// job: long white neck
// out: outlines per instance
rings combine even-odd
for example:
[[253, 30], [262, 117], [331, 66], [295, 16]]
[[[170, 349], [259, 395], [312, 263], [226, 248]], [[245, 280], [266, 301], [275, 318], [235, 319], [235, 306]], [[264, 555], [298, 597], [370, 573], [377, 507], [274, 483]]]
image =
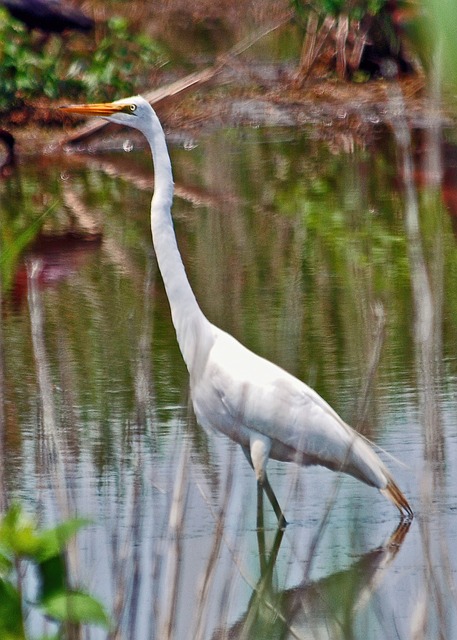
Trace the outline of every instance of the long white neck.
[[178, 343], [191, 377], [203, 366], [213, 342], [213, 333], [209, 322], [201, 310], [189, 283], [177, 244], [171, 214], [171, 209], [173, 198], [173, 180], [171, 163], [162, 127], [157, 117], [153, 111], [150, 131], [145, 134], [151, 147], [154, 169], [154, 192], [151, 204], [151, 226], [153, 243], [158, 263], [171, 309], [172, 319], [176, 331]]

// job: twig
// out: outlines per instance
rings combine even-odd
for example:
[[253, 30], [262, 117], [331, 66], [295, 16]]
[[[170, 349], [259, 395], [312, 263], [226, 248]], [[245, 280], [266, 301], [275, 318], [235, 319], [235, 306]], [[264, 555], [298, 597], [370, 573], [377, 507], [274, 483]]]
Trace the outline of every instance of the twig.
[[336, 32], [336, 52], [337, 56], [336, 65], [337, 76], [343, 80], [346, 76], [347, 65], [346, 52], [346, 46], [349, 30], [349, 20], [347, 15], [341, 14], [338, 20], [338, 24]]
[[321, 51], [321, 50], [329, 35], [334, 28], [336, 21], [332, 16], [327, 16], [319, 30], [316, 41], [313, 43], [313, 47], [308, 56], [302, 54], [302, 58], [306, 64], [300, 66], [299, 70], [295, 78], [295, 84], [297, 88], [301, 88], [303, 85], [312, 67], [316, 61]]

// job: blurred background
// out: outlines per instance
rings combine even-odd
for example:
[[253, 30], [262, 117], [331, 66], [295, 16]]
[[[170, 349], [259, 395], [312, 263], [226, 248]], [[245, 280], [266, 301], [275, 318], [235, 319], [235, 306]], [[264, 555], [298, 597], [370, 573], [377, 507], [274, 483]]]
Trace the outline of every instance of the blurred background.
[[[340, 1], [188, 2], [58, 2], [54, 0], [3, 0], [0, 4], [0, 312], [0, 634], [2, 638], [154, 639], [241, 638], [453, 638], [457, 632], [455, 533], [456, 502], [457, 290], [457, 217], [456, 42], [457, 7], [451, 2]], [[284, 532], [277, 531], [274, 513], [266, 505], [264, 530], [256, 529], [256, 482], [241, 450], [224, 437], [206, 433], [195, 422], [189, 402], [188, 376], [180, 354], [150, 238], [149, 205], [154, 181], [149, 153], [136, 133], [71, 119], [57, 110], [60, 103], [115, 100], [139, 92], [149, 97], [164, 124], [174, 169], [175, 195], [173, 214], [177, 237], [190, 282], [206, 316], [256, 352], [272, 360], [315, 388], [347, 421], [376, 444], [416, 513], [412, 524], [398, 527], [396, 510], [371, 488], [318, 467], [305, 469], [270, 461], [270, 479], [290, 523]]]

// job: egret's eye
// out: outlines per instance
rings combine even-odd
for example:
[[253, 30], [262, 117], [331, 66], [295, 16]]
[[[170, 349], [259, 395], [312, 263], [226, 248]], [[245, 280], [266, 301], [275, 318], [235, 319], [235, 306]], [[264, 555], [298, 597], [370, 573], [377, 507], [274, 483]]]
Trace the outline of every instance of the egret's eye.
[[135, 113], [137, 109], [137, 105], [134, 103], [129, 103], [131, 104], [126, 104], [121, 107], [120, 110], [121, 111], [125, 113], [135, 114]]

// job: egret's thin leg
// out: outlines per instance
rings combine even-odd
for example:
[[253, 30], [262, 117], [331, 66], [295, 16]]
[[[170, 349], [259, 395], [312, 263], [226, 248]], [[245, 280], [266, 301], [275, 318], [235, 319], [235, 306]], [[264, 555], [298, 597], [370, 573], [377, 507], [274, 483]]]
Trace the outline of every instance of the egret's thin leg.
[[257, 529], [263, 529], [264, 524], [263, 513], [263, 488], [261, 483], [257, 481]]
[[[283, 513], [275, 494], [269, 482], [266, 472], [262, 483], [257, 483], [258, 492], [257, 501], [257, 527], [259, 527], [259, 505], [263, 505], [262, 495], [259, 498], [259, 487], [262, 487], [266, 494], [273, 508], [278, 521], [279, 528], [285, 528], [288, 524]], [[254, 469], [254, 467], [249, 448], [241, 446], [249, 465]], [[263, 509], [262, 511], [262, 524], [263, 522]]]
[[260, 570], [261, 576], [264, 572], [267, 564], [266, 559], [266, 549], [264, 525], [263, 500], [263, 488], [261, 483], [257, 482], [257, 537], [259, 552]]
[[265, 473], [264, 479], [262, 485], [265, 492], [273, 508], [275, 513], [278, 520], [278, 524], [279, 528], [284, 528], [287, 526], [287, 522], [274, 492]]
[[275, 565], [281, 544], [284, 535], [285, 527], [278, 527], [278, 529], [274, 541], [271, 551], [270, 556], [269, 562], [273, 568]]

